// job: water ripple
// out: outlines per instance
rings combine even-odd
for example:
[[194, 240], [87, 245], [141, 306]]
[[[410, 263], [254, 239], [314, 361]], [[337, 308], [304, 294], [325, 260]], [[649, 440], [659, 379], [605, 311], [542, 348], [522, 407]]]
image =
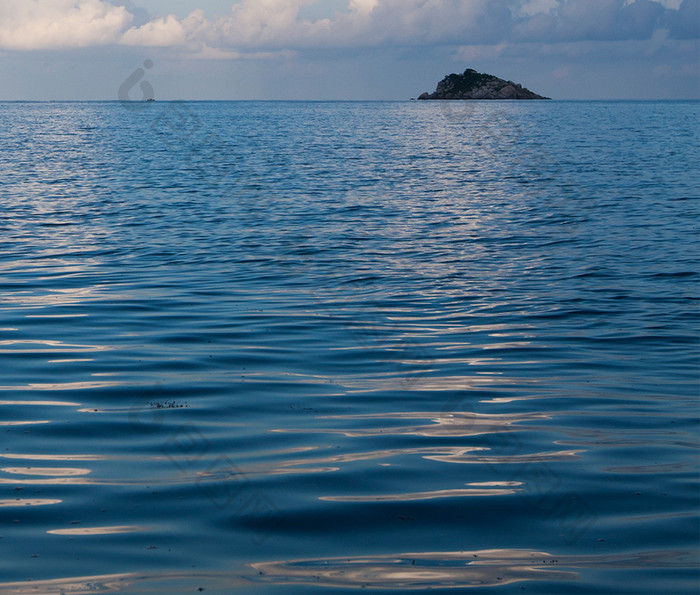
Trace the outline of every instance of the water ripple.
[[698, 297], [697, 102], [669, 102], [396, 102], [356, 103], [156, 102], [132, 110], [119, 103], [0, 103], [0, 336], [0, 593], [306, 593], [431, 590], [528, 590], [534, 592], [696, 593], [698, 530]]

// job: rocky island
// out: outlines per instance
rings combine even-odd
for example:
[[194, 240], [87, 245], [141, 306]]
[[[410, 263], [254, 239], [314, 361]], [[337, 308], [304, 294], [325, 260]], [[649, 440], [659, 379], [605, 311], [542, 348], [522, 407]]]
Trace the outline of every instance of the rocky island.
[[462, 74], [450, 74], [438, 83], [436, 90], [433, 94], [424, 93], [417, 98], [420, 100], [547, 100], [551, 98], [541, 96], [514, 82], [505, 80], [489, 74], [478, 72], [472, 69], [468, 69]]

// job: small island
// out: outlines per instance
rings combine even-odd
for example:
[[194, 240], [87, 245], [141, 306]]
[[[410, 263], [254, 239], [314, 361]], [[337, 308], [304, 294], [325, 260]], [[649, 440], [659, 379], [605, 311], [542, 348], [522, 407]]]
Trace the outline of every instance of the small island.
[[462, 74], [450, 74], [438, 83], [436, 90], [433, 94], [424, 93], [417, 98], [420, 100], [549, 100], [550, 98], [538, 95], [519, 84], [499, 78], [490, 74], [480, 73], [470, 68]]

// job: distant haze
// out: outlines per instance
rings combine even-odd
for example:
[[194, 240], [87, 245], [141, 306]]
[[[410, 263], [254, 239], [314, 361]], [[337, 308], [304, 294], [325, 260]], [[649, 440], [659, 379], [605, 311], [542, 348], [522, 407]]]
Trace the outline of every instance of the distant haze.
[[406, 99], [434, 89], [437, 82], [447, 74], [471, 68], [521, 83], [537, 93], [559, 99], [700, 99], [700, 0], [237, 0], [0, 0], [0, 100], [117, 99], [121, 84], [149, 59], [153, 65], [142, 74], [158, 99]]

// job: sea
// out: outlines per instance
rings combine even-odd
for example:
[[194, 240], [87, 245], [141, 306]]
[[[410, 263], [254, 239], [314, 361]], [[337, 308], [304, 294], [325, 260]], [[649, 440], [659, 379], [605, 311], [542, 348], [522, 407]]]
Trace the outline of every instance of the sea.
[[124, 102], [4, 102], [0, 111], [0, 594], [353, 594], [357, 593], [696, 594], [699, 585], [700, 241], [700, 101], [409, 102]]

